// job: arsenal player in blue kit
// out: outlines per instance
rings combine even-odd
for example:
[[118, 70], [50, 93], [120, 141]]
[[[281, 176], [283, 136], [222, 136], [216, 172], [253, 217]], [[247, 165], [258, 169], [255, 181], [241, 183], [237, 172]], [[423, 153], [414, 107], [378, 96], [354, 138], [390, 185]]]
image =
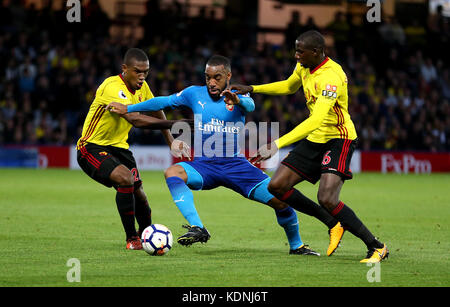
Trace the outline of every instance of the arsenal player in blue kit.
[[207, 242], [211, 236], [201, 220], [195, 207], [192, 190], [209, 190], [221, 186], [231, 189], [245, 197], [268, 205], [274, 208], [279, 225], [285, 230], [290, 246], [289, 254], [320, 255], [302, 242], [299, 232], [299, 225], [296, 212], [288, 205], [274, 197], [267, 189], [270, 177], [252, 164], [240, 153], [239, 142], [239, 133], [243, 132], [246, 113], [253, 111], [255, 107], [253, 99], [246, 95], [239, 95], [226, 89], [231, 78], [231, 67], [230, 62], [227, 58], [217, 55], [210, 58], [205, 69], [206, 86], [191, 86], [174, 95], [156, 97], [134, 105], [126, 105], [116, 102], [110, 103], [107, 107], [109, 111], [122, 115], [132, 112], [156, 111], [166, 108], [174, 108], [185, 106], [191, 109], [194, 114], [194, 160], [178, 163], [168, 168], [165, 172], [166, 182], [175, 203], [189, 224], [186, 228], [188, 232], [178, 238], [178, 243], [185, 245], [190, 245], [197, 242]]

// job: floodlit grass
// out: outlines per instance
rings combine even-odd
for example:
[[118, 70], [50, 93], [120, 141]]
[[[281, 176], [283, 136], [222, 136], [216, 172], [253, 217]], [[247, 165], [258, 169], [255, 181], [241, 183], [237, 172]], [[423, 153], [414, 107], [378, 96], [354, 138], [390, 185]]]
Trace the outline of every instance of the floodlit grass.
[[[448, 239], [450, 215], [449, 174], [409, 175], [356, 174], [354, 179], [345, 183], [340, 199], [350, 206], [373, 233], [389, 246], [391, 256], [379, 266], [379, 282], [368, 283], [367, 274], [372, 267], [358, 263], [366, 254], [366, 245], [347, 231], [340, 247], [332, 257], [326, 257], [328, 238], [326, 226], [306, 215], [299, 214], [302, 240], [323, 255], [319, 257], [288, 255], [288, 247], [284, 232], [278, 225], [272, 209], [246, 199], [225, 188], [208, 191], [193, 192], [198, 212], [213, 237], [208, 243], [195, 245], [187, 248], [176, 244], [167, 255], [160, 257], [147, 255], [144, 251], [125, 251], [124, 234], [114, 201], [115, 192], [93, 181], [80, 171], [51, 169], [47, 170], [0, 169], [0, 286], [147, 286], [170, 287], [284, 287], [315, 286], [450, 286], [449, 258], [450, 244]], [[151, 204], [154, 223], [164, 224], [172, 230], [175, 239], [185, 231], [180, 227], [185, 221], [173, 203], [161, 172], [142, 172], [144, 187]], [[72, 258], [79, 259], [81, 267], [81, 283], [67, 282], [67, 261]], [[317, 186], [302, 183], [296, 187], [310, 197], [316, 199]]]

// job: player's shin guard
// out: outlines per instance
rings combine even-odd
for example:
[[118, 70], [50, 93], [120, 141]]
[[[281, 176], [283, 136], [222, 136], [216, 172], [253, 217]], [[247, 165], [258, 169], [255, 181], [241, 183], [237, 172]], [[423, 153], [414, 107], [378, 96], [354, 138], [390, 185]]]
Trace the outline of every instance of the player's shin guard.
[[127, 239], [137, 235], [135, 224], [135, 208], [134, 189], [133, 184], [129, 186], [118, 186], [116, 196], [116, 202], [118, 210], [126, 235]]
[[197, 226], [201, 228], [204, 228], [196, 209], [195, 206], [192, 192], [186, 184], [181, 178], [174, 176], [166, 179], [166, 182], [171, 194], [174, 201], [176, 205], [184, 217], [188, 222], [192, 226]]
[[293, 188], [283, 195], [278, 198], [291, 206], [298, 211], [314, 217], [321, 221], [323, 223], [330, 229], [335, 226], [339, 221], [329, 214], [324, 208], [305, 196], [299, 191]]
[[340, 203], [331, 211], [331, 215], [333, 215], [336, 219], [340, 221], [343, 227], [359, 238], [366, 244], [369, 249], [374, 248], [382, 248], [383, 244], [378, 241], [374, 236], [361, 221], [356, 215], [352, 209], [347, 206], [342, 202], [338, 202]]
[[278, 224], [284, 229], [290, 246], [290, 250], [294, 250], [298, 248], [303, 245], [300, 235], [299, 230], [299, 224], [297, 215], [291, 207], [286, 208], [281, 210], [275, 210], [276, 215]]

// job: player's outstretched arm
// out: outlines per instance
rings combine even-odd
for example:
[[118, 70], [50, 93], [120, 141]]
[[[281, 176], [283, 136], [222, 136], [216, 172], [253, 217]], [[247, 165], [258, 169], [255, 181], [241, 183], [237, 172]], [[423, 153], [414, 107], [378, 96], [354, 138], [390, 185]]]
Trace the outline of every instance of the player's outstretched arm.
[[253, 91], [253, 87], [251, 86], [239, 84], [233, 84], [226, 90], [235, 90], [235, 93], [238, 94], [245, 95], [243, 94], [252, 93]]
[[105, 108], [111, 112], [116, 113], [120, 115], [123, 115], [127, 113], [138, 112], [157, 111], [162, 110], [167, 107], [172, 107], [171, 100], [169, 96], [162, 96], [158, 97], [155, 97], [151, 99], [135, 104], [124, 105], [116, 102], [110, 102]]
[[302, 81], [296, 73], [293, 73], [288, 79], [271, 83], [259, 85], [253, 85], [252, 87], [254, 93], [257, 93], [271, 95], [288, 95], [293, 94], [298, 91], [302, 84]]
[[224, 96], [224, 100], [226, 104], [233, 105], [239, 105], [240, 103], [240, 99], [237, 95], [237, 94], [228, 89], [225, 89], [220, 95], [220, 96]]
[[230, 89], [225, 89], [221, 94], [221, 96], [225, 96], [224, 100], [226, 104], [231, 105], [239, 105], [246, 113], [254, 111], [255, 107], [255, 106], [254, 102], [252, 98], [248, 96], [243, 96], [239, 97], [236, 93], [231, 91]]
[[165, 120], [159, 119], [155, 117], [145, 115], [138, 113], [129, 113], [121, 116], [126, 120], [135, 127], [140, 128], [144, 128], [156, 130], [161, 129], [170, 129], [174, 124], [179, 122], [184, 123], [190, 128], [193, 126], [193, 119], [171, 120]]
[[162, 130], [164, 134], [165, 132], [169, 135], [165, 135], [166, 140], [170, 148], [173, 155], [178, 158], [182, 158], [184, 157], [191, 161], [191, 153], [190, 146], [184, 142], [178, 140], [174, 140], [169, 130], [174, 124], [178, 123], [185, 124], [187, 127], [182, 129], [188, 131], [193, 129], [194, 124], [194, 120], [192, 119], [171, 120], [161, 119], [151, 116], [144, 115], [139, 113], [128, 113], [121, 116], [124, 118], [135, 127], [139, 128], [143, 128], [155, 130]]
[[111, 102], [105, 107], [106, 109], [107, 110], [113, 113], [120, 114], [118, 115], [123, 115], [127, 113], [127, 105], [122, 104], [117, 102]]
[[252, 157], [248, 160], [253, 164], [255, 164], [268, 159], [275, 155], [278, 151], [279, 149], [276, 143], [272, 142], [264, 145], [259, 148], [255, 157]]
[[306, 137], [315, 130], [321, 126], [324, 121], [326, 116], [333, 104], [332, 101], [328, 102], [323, 102], [320, 97], [316, 102], [311, 116], [306, 119], [292, 130], [275, 141], [278, 148], [282, 148], [298, 141]]
[[288, 79], [271, 83], [259, 85], [249, 85], [233, 84], [228, 88], [231, 90], [236, 90], [236, 94], [257, 93], [271, 95], [288, 95], [293, 94], [298, 91], [302, 84], [301, 80], [297, 73], [294, 72]]

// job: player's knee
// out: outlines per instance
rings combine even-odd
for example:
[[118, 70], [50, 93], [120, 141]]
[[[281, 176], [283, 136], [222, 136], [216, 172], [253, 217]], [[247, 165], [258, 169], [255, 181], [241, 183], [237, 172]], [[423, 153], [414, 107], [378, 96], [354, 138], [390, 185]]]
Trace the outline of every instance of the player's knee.
[[179, 165], [173, 165], [166, 169], [164, 173], [166, 179], [170, 177], [178, 177], [182, 178], [183, 172], [185, 175], [185, 171], [183, 167]]
[[131, 173], [129, 174], [124, 174], [120, 176], [119, 175], [119, 180], [118, 185], [121, 186], [129, 186], [134, 185], [134, 178], [132, 174]]
[[285, 194], [289, 189], [284, 186], [283, 182], [282, 182], [279, 180], [275, 180], [272, 178], [268, 186], [268, 188], [269, 192], [278, 198]]
[[134, 185], [134, 177], [132, 173], [126, 169], [122, 169], [116, 168], [111, 175], [111, 179], [116, 185], [123, 186], [129, 186]]
[[328, 191], [319, 191], [317, 195], [318, 200], [319, 204], [325, 208], [329, 211], [333, 210], [336, 205], [338, 202], [338, 200], [336, 200], [334, 195]]

